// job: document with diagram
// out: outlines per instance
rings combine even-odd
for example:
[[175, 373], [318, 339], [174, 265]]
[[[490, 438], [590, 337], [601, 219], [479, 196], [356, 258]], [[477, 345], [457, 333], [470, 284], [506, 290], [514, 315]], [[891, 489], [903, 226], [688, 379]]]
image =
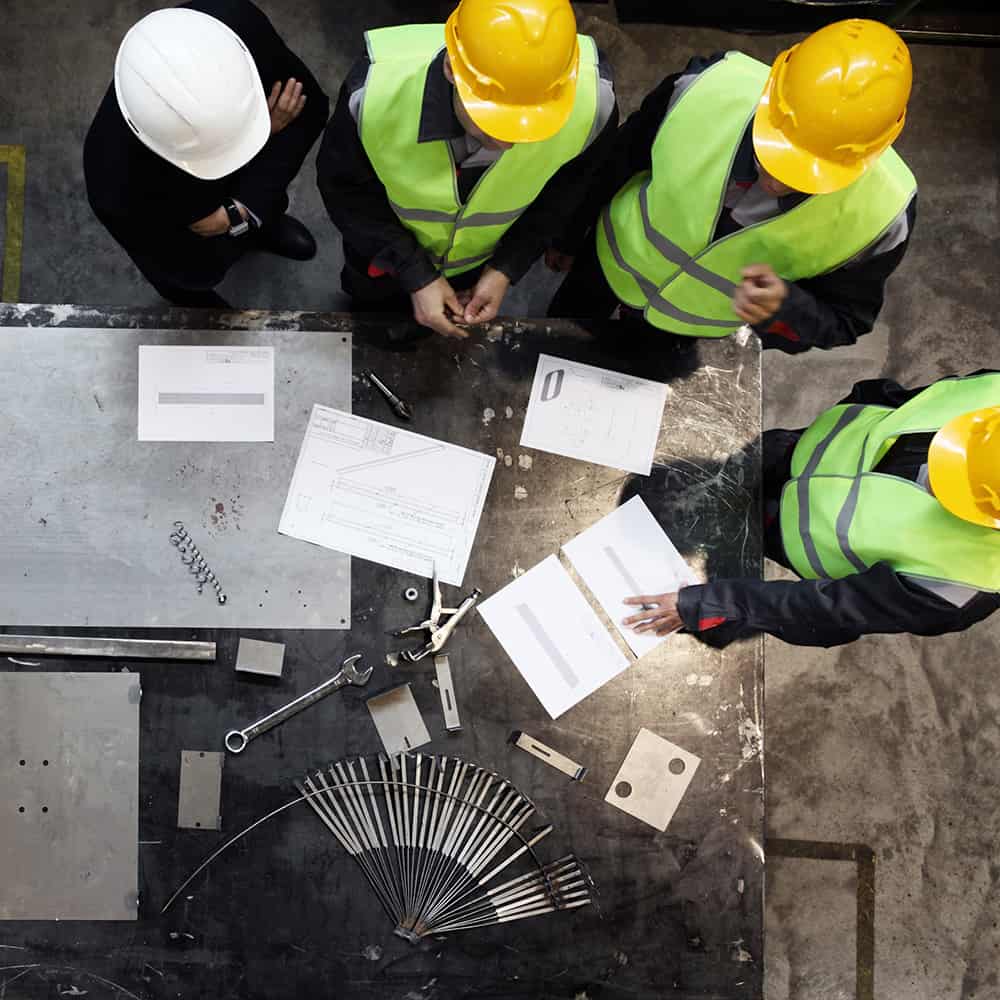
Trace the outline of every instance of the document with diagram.
[[555, 555], [551, 555], [478, 606], [479, 612], [521, 674], [552, 718], [557, 718], [625, 669], [629, 662]]
[[461, 586], [496, 462], [494, 457], [320, 405], [314, 405], [278, 528], [280, 533], [429, 578], [436, 564], [441, 582]]
[[223, 442], [274, 442], [274, 347], [140, 345], [138, 349], [138, 440], [150, 441]]
[[698, 579], [640, 497], [635, 496], [563, 546], [564, 551], [580, 577], [591, 591], [636, 656], [641, 656], [666, 640], [652, 632], [635, 633], [630, 626], [621, 625], [623, 618], [637, 614], [642, 608], [623, 604], [624, 597], [677, 592], [681, 587], [698, 583]]
[[644, 475], [650, 473], [668, 388], [665, 384], [543, 354], [539, 357], [520, 443], [522, 447], [533, 448]]

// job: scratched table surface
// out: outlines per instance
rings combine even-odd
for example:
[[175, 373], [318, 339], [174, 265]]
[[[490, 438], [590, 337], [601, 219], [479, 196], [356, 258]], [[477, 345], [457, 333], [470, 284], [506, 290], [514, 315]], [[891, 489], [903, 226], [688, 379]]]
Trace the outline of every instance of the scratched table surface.
[[[182, 998], [400, 1000], [599, 998], [732, 1000], [761, 997], [763, 973], [763, 646], [751, 640], [717, 652], [684, 635], [675, 636], [553, 723], [477, 614], [461, 625], [448, 646], [463, 725], [462, 733], [446, 736], [431, 665], [393, 671], [383, 663], [392, 630], [422, 617], [429, 582], [355, 558], [352, 563], [352, 614], [350, 631], [117, 631], [120, 636], [215, 640], [219, 658], [206, 664], [48, 658], [40, 668], [0, 660], [3, 670], [137, 671], [142, 677], [138, 921], [0, 923], [0, 994], [11, 1000], [87, 995], [89, 1000]], [[325, 314], [146, 311], [22, 305], [0, 307], [0, 326], [206, 330], [298, 330], [353, 334], [354, 372], [371, 367], [414, 406], [413, 430], [499, 457], [465, 582], [489, 595], [638, 492], [696, 570], [714, 577], [760, 574], [761, 552], [756, 513], [760, 422], [760, 359], [756, 343], [624, 338], [611, 323], [588, 331], [568, 322], [502, 322], [458, 342], [432, 338], [400, 343], [407, 320]], [[409, 943], [397, 937], [358, 868], [307, 806], [294, 806], [223, 853], [163, 916], [161, 906], [194, 868], [228, 837], [296, 795], [292, 782], [320, 764], [381, 750], [364, 699], [408, 680], [433, 738], [426, 751], [456, 755], [500, 772], [531, 798], [554, 831], [538, 848], [545, 862], [573, 852], [587, 865], [599, 892], [597, 906]], [[562, 356], [667, 382], [670, 389], [652, 476], [635, 476], [518, 446], [537, 354]], [[355, 651], [376, 668], [368, 687], [336, 694], [226, 759], [222, 785], [223, 832], [176, 829], [181, 750], [222, 750], [222, 737], [318, 683]], [[701, 757], [701, 766], [665, 833], [661, 833], [603, 802], [606, 792], [641, 726]], [[238, 635], [286, 643], [285, 673], [278, 682], [234, 673]], [[591, 769], [578, 783], [505, 742], [513, 729], [525, 730]], [[381, 397], [355, 375], [352, 408], [364, 417], [395, 422]], [[422, 594], [416, 606], [401, 597], [411, 584]], [[463, 593], [445, 587], [446, 605]], [[274, 587], [295, 586], [276, 573]]]

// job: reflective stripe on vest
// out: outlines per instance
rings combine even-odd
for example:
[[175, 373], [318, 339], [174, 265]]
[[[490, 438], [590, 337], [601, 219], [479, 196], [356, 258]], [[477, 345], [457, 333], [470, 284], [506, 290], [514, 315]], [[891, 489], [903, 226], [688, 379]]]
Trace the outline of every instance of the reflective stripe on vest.
[[580, 62], [574, 107], [569, 119], [556, 135], [542, 142], [518, 144], [503, 153], [485, 170], [463, 206], [459, 199], [456, 170], [449, 141], [417, 141], [428, 70], [444, 45], [444, 25], [413, 25], [369, 31], [366, 35], [370, 66], [359, 116], [361, 141], [373, 167], [386, 190], [393, 212], [414, 235], [443, 274], [454, 275], [488, 261], [501, 237], [531, 204], [558, 169], [585, 150], [599, 114], [599, 76], [596, 44], [587, 36], [579, 36]]
[[804, 578], [838, 578], [863, 572], [879, 562], [888, 562], [896, 572], [918, 579], [1000, 592], [1000, 531], [963, 521], [946, 511], [924, 488], [909, 480], [873, 471], [898, 438], [904, 434], [933, 433], [955, 416], [986, 406], [1000, 404], [1000, 373], [941, 380], [896, 410], [882, 406], [854, 404], [831, 407], [802, 435], [792, 456], [792, 476], [782, 492], [780, 518], [782, 540], [791, 565]]
[[917, 188], [911, 172], [893, 150], [888, 149], [871, 169], [842, 191], [807, 198], [791, 210], [713, 241], [735, 158], [767, 80], [768, 67], [740, 53], [730, 53], [699, 76], [665, 115], [652, 149], [652, 170], [632, 176], [603, 211], [596, 237], [598, 255], [610, 286], [624, 303], [643, 311], [649, 324], [676, 333], [695, 336], [726, 336], [741, 326], [730, 304], [744, 266], [766, 262], [788, 282], [834, 270], [877, 241], [905, 208]]

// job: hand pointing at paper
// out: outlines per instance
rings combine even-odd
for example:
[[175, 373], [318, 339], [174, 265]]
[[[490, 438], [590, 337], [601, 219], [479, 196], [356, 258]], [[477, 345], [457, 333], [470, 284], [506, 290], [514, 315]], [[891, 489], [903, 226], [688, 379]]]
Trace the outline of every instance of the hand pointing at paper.
[[639, 595], [625, 598], [623, 604], [644, 607], [639, 613], [623, 619], [623, 625], [632, 626], [636, 633], [653, 632], [659, 636], [664, 636], [679, 629], [683, 624], [677, 606], [678, 594], [676, 592], [656, 595]]

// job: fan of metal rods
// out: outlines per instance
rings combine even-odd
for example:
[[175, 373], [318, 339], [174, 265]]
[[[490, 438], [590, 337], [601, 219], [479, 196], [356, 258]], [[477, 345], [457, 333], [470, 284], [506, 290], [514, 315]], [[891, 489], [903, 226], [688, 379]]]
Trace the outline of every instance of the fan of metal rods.
[[[380, 754], [371, 767], [365, 757], [340, 761], [312, 773], [296, 786], [316, 813], [360, 867], [395, 925], [395, 934], [414, 942], [425, 936], [502, 923], [590, 904], [593, 885], [581, 863], [572, 854], [543, 866], [533, 849], [553, 828], [544, 825], [522, 835], [521, 829], [536, 810], [532, 802], [498, 774], [454, 757], [403, 753], [390, 758]], [[529, 860], [533, 866], [528, 872], [497, 883], [498, 876], [517, 860]]]

